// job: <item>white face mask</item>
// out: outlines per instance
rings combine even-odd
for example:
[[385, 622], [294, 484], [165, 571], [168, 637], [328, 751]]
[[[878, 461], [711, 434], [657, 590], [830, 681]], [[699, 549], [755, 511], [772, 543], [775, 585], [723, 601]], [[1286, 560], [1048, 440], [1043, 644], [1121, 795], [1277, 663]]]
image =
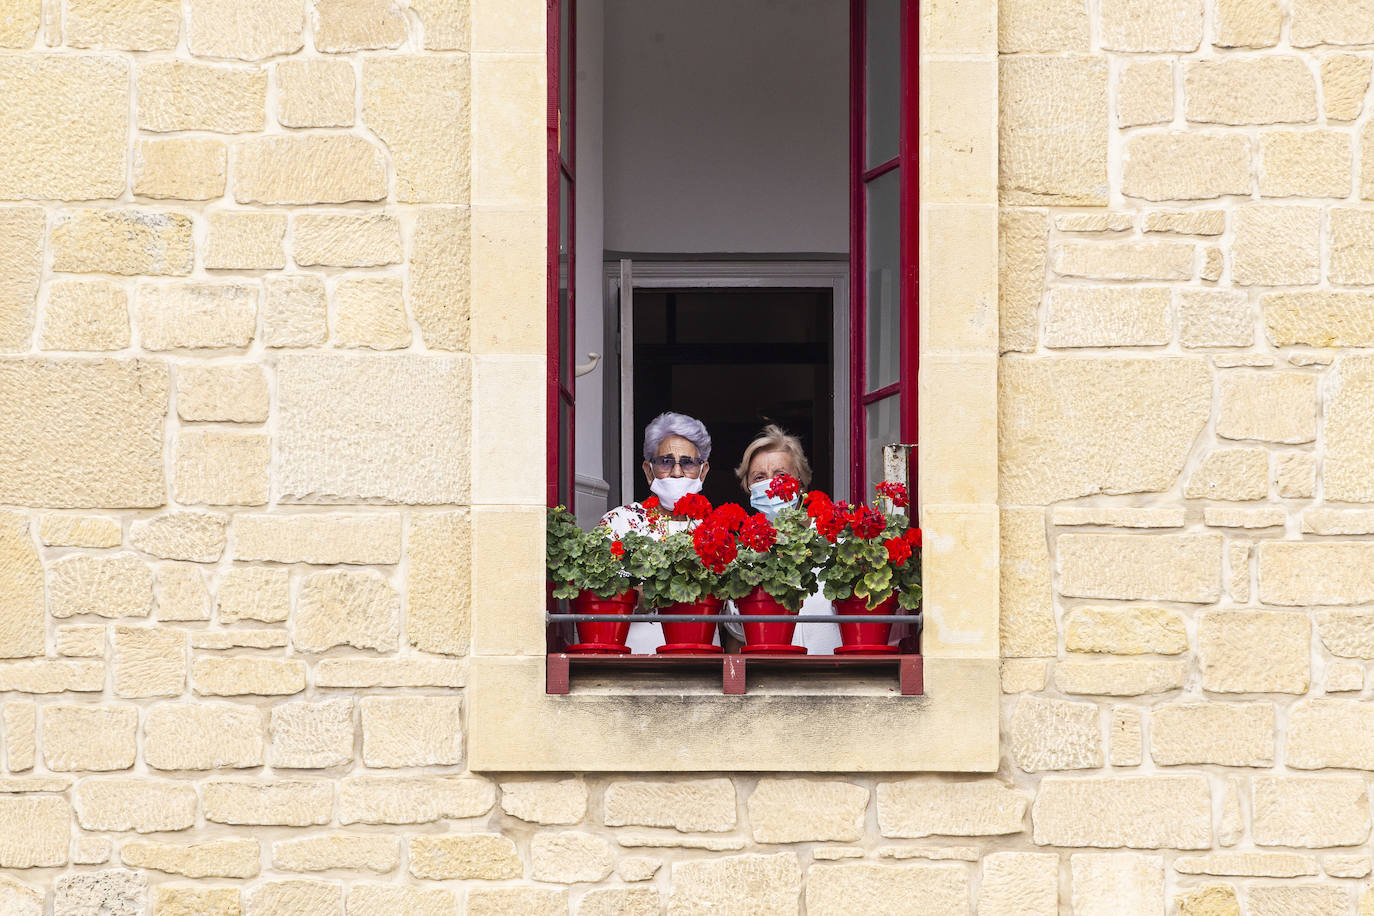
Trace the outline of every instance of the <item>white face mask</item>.
[[651, 492], [658, 496], [661, 506], [671, 512], [679, 498], [689, 493], [699, 493], [703, 487], [700, 478], [684, 477], [671, 477], [655, 478], [650, 486]]
[[781, 510], [798, 505], [800, 497], [796, 497], [790, 500], [768, 496], [767, 491], [771, 484], [772, 480], [763, 480], [750, 486], [751, 506], [772, 521]]

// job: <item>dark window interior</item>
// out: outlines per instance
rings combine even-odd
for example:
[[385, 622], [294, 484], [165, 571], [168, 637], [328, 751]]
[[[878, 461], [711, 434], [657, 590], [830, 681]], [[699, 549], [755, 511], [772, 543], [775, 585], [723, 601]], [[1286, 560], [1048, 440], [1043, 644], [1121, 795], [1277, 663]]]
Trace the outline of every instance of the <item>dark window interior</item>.
[[[748, 502], [733, 472], [746, 446], [765, 423], [774, 422], [800, 438], [813, 468], [813, 487], [833, 491], [833, 415], [834, 407], [832, 294], [829, 288], [646, 289], [637, 286], [634, 291], [634, 428], [640, 432], [657, 413], [670, 409], [697, 417], [705, 423], [713, 439], [711, 469], [702, 491], [713, 502]], [[635, 471], [635, 493], [624, 500], [647, 496], [641, 471]]]

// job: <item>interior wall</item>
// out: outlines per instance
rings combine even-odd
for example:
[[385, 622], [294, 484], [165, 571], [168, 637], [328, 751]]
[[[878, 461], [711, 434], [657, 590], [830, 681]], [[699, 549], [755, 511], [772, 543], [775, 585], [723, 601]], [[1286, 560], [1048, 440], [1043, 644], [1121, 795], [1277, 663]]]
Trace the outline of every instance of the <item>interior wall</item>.
[[848, 250], [848, 4], [833, 0], [605, 0], [605, 248], [619, 252], [843, 252]]

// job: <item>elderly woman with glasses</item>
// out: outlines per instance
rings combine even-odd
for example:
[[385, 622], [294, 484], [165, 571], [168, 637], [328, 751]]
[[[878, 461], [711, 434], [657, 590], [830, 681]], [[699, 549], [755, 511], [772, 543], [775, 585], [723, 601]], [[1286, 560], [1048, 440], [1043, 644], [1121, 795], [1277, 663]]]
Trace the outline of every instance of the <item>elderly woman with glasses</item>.
[[[680, 413], [666, 412], [654, 418], [647, 426], [644, 435], [642, 468], [650, 491], [663, 508], [670, 511], [681, 497], [689, 493], [699, 493], [709, 469], [711, 438], [704, 425], [699, 420]], [[674, 523], [660, 514], [651, 519], [642, 503], [635, 502], [611, 510], [601, 520], [617, 538], [631, 531], [655, 538], [665, 538]], [[664, 641], [661, 627], [653, 623], [635, 623], [630, 626], [627, 644], [635, 654], [653, 653]]]

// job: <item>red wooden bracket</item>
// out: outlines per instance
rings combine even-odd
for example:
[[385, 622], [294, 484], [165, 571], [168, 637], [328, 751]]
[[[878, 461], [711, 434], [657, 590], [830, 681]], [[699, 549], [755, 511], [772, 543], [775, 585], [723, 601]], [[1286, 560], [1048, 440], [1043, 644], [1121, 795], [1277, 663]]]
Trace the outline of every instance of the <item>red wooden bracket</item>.
[[567, 695], [570, 690], [570, 676], [568, 655], [560, 653], [549, 653], [546, 657], [546, 694]]
[[923, 695], [923, 657], [919, 656], [905, 656], [901, 658], [899, 678], [901, 696], [916, 696]]
[[746, 691], [746, 674], [747, 656], [737, 655], [724, 655], [722, 659], [723, 665], [722, 672], [723, 690], [724, 695], [744, 695]]

